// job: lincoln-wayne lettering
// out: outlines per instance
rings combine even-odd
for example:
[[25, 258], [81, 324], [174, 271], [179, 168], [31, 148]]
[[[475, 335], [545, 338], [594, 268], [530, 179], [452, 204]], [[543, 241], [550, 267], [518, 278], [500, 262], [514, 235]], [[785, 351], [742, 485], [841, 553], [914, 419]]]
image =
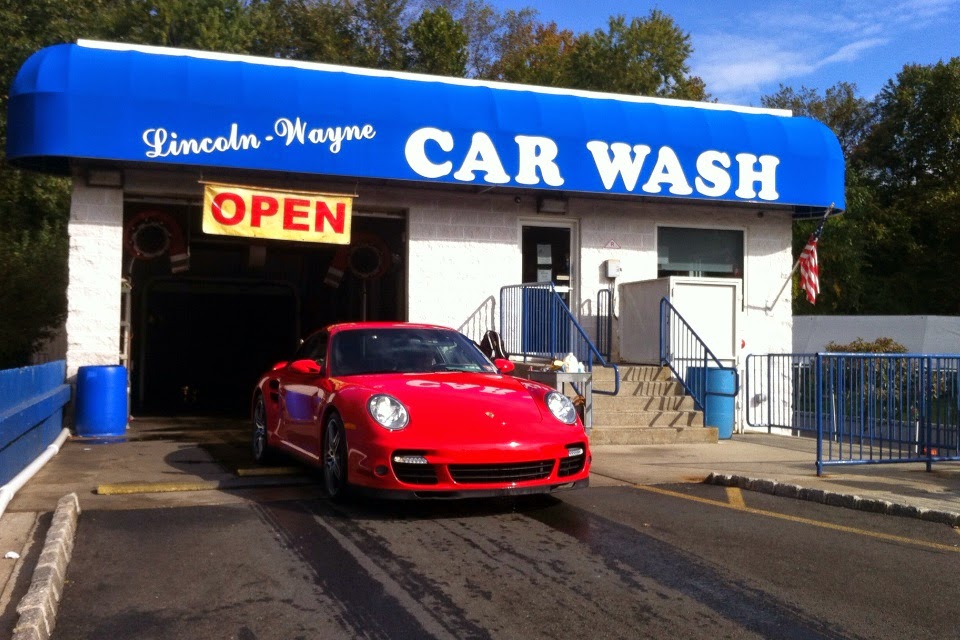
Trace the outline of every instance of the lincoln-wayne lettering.
[[[142, 135], [142, 139], [147, 148], [145, 155], [149, 158], [173, 157], [259, 149], [264, 142], [272, 140], [272, 135], [262, 139], [253, 133], [240, 134], [238, 123], [231, 123], [228, 134], [210, 137], [190, 138], [182, 137], [176, 132], [161, 127], [146, 129]], [[295, 143], [304, 144], [326, 144], [331, 153], [338, 154], [344, 142], [354, 140], [370, 140], [376, 136], [376, 130], [369, 124], [328, 127], [312, 127], [298, 117], [294, 119], [280, 118], [274, 122], [273, 130], [287, 147]]]
[[[627, 192], [634, 192], [642, 174], [645, 180], [640, 186], [642, 192], [660, 195], [665, 187], [669, 194], [680, 196], [698, 194], [709, 197], [723, 197], [733, 186], [733, 163], [728, 153], [714, 150], [703, 150], [695, 159], [696, 176], [688, 176], [675, 151], [666, 145], [655, 150], [647, 145], [593, 140], [586, 143], [603, 186], [609, 192], [620, 179]], [[404, 151], [406, 160], [411, 169], [422, 177], [434, 179], [451, 175], [457, 181], [473, 182], [480, 173], [484, 182], [492, 184], [508, 184], [512, 177], [506, 173], [498, 151], [490, 137], [485, 132], [475, 132], [465, 153], [450, 156], [454, 150], [454, 136], [449, 132], [434, 128], [426, 127], [413, 132], [407, 140]], [[560, 186], [565, 183], [556, 160], [559, 152], [555, 141], [545, 137], [517, 135], [514, 139], [518, 170], [513, 179], [516, 184]], [[735, 194], [738, 198], [774, 201], [779, 198], [776, 186], [776, 171], [780, 161], [776, 156], [739, 153], [734, 156], [737, 182]], [[645, 167], [653, 164], [649, 171], [643, 174]], [[461, 162], [455, 171], [454, 160]], [[652, 155], [651, 163], [645, 162]]]
[[283, 118], [278, 119], [274, 126], [275, 133], [282, 138], [288, 147], [295, 142], [302, 144], [308, 141], [314, 144], [329, 143], [329, 150], [335, 154], [339, 152], [344, 141], [370, 139], [375, 138], [376, 132], [371, 124], [318, 128], [311, 128], [298, 117], [294, 120]]

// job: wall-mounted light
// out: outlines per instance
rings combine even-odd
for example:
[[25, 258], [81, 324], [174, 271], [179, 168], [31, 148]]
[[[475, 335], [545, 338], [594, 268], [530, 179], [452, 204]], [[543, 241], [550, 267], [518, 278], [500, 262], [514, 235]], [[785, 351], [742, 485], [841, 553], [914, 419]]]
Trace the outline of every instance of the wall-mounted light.
[[96, 169], [90, 169], [87, 173], [87, 185], [93, 187], [108, 187], [119, 188], [123, 186], [123, 176], [122, 171], [118, 170]]
[[567, 201], [562, 198], [539, 198], [537, 202], [537, 209], [538, 213], [567, 214]]

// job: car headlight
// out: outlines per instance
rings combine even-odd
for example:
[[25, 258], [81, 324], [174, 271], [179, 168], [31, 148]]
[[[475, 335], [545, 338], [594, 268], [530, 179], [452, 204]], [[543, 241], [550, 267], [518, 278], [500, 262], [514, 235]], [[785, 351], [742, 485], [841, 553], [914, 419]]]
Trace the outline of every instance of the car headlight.
[[576, 422], [577, 416], [576, 408], [573, 403], [567, 396], [555, 391], [551, 391], [545, 395], [545, 401], [548, 408], [555, 418], [566, 424], [572, 424]]
[[407, 426], [409, 419], [408, 413], [405, 407], [396, 399], [391, 396], [383, 394], [378, 394], [371, 397], [368, 402], [368, 411], [375, 421], [383, 427], [389, 430], [400, 430]]

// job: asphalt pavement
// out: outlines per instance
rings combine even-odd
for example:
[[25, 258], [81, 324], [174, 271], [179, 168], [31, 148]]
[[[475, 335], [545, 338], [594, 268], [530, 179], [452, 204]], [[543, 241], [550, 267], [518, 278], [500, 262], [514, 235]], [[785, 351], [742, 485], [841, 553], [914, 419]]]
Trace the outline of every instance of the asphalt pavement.
[[[58, 504], [74, 504], [63, 497], [75, 495], [81, 520], [83, 511], [198, 505], [221, 505], [248, 501], [252, 491], [293, 492], [316, 486], [320, 478], [314, 471], [294, 465], [274, 469], [262, 476], [250, 460], [246, 420], [190, 418], [177, 420], [133, 419], [124, 438], [68, 438], [58, 454], [15, 495], [0, 520], [0, 557], [0, 591], [0, 628], [12, 629], [17, 623], [16, 607], [28, 592], [31, 574], [38, 574], [38, 556], [58, 519]], [[813, 440], [750, 432], [713, 444], [647, 445], [607, 445], [594, 447], [591, 486], [642, 485], [708, 482], [832, 505], [889, 514], [893, 517], [916, 517], [960, 527], [960, 465], [954, 462], [935, 463], [929, 473], [924, 463], [826, 467], [823, 476], [816, 475], [816, 444]]]

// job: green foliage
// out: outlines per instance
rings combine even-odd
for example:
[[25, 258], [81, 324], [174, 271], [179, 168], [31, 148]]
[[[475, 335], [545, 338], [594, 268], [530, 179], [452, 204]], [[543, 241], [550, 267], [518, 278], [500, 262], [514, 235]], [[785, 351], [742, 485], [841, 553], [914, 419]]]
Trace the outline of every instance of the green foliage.
[[[879, 314], [921, 314], [960, 315], [960, 289], [956, 285], [954, 273], [960, 257], [960, 125], [960, 57], [933, 65], [907, 65], [873, 102], [855, 96], [855, 86], [843, 83], [827, 90], [823, 96], [805, 87], [797, 91], [783, 86], [777, 94], [763, 98], [763, 106], [793, 109], [796, 114], [813, 117], [828, 125], [837, 135], [847, 159], [847, 212], [828, 222], [818, 247], [821, 293], [814, 308], [800, 295], [797, 278], [794, 283], [794, 313]], [[794, 256], [798, 256], [816, 223], [798, 223], [794, 229]]]
[[8, 231], [0, 234], [0, 272], [5, 274], [0, 291], [0, 308], [4, 312], [0, 324], [0, 369], [13, 368], [29, 364], [31, 355], [42, 340], [47, 339], [64, 320], [66, 308], [66, 274], [67, 240], [63, 228], [52, 224], [44, 224], [38, 228], [16, 233]]
[[114, 38], [120, 41], [154, 45], [233, 53], [248, 52], [251, 42], [250, 16], [242, 0], [128, 0], [124, 5], [113, 12], [111, 23]]
[[876, 354], [907, 353], [907, 348], [888, 337], [880, 337], [868, 342], [859, 337], [852, 342], [847, 344], [839, 344], [831, 341], [826, 347], [828, 351], [843, 353], [867, 353]]
[[680, 30], [670, 17], [658, 10], [652, 10], [646, 18], [632, 18], [629, 23], [623, 15], [609, 18], [607, 32], [599, 29], [590, 34], [579, 35], [570, 53], [570, 68], [567, 86], [584, 89], [636, 95], [658, 96], [702, 101], [706, 96], [703, 82], [698, 78], [689, 76], [688, 60], [693, 51], [689, 35]]
[[434, 10], [427, 10], [406, 30], [412, 48], [410, 69], [414, 71], [432, 74], [460, 77], [465, 76], [468, 53], [467, 49], [468, 41], [466, 34], [461, 24], [457, 23], [446, 9], [440, 7]]
[[509, 82], [547, 86], [563, 86], [570, 72], [569, 65], [570, 55], [575, 39], [574, 34], [568, 30], [560, 30], [554, 22], [547, 25], [540, 24], [532, 19], [522, 19], [521, 14], [517, 14], [508, 29], [500, 38], [498, 43], [499, 57], [491, 70], [491, 76], [495, 79]]

